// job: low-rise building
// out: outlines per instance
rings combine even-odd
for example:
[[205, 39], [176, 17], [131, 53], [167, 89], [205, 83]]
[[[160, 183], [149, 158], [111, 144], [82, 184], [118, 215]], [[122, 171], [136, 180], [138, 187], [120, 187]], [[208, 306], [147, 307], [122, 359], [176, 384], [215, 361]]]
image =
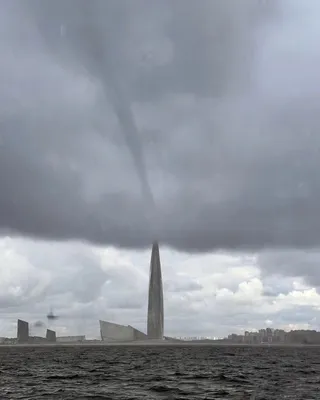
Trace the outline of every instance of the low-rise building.
[[59, 343], [75, 343], [84, 342], [85, 340], [85, 335], [80, 335], [78, 336], [64, 336], [56, 337], [56, 342]]
[[147, 335], [140, 331], [129, 325], [127, 326], [105, 321], [100, 320], [99, 322], [100, 326], [101, 340], [107, 342], [126, 342], [140, 340], [144, 340], [148, 339]]

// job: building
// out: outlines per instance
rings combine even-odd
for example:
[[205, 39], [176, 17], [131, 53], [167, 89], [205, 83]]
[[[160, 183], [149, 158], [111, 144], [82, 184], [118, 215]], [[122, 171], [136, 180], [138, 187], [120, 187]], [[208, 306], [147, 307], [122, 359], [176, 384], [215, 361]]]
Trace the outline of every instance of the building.
[[149, 289], [148, 306], [147, 334], [149, 339], [158, 339], [162, 340], [164, 332], [164, 317], [163, 294], [163, 290], [161, 268], [159, 249], [158, 243], [154, 242], [152, 249], [150, 268]]
[[28, 341], [29, 344], [45, 344], [47, 343], [47, 339], [43, 337], [37, 336], [29, 336]]
[[127, 326], [114, 323], [100, 320], [99, 322], [100, 326], [101, 340], [107, 342], [126, 342], [140, 340], [147, 340], [147, 335], [129, 325]]
[[85, 340], [85, 336], [83, 335], [79, 335], [81, 336], [68, 336], [56, 337], [56, 342], [61, 343], [75, 343], [84, 342]]
[[28, 322], [18, 319], [17, 326], [17, 343], [21, 344], [26, 343], [28, 343], [29, 337], [29, 326]]
[[17, 339], [15, 338], [8, 338], [4, 337], [6, 338], [2, 338], [1, 345], [13, 345], [17, 344]]
[[47, 328], [46, 335], [46, 340], [51, 343], [55, 343], [56, 341], [56, 332], [52, 330], [48, 329]]
[[148, 305], [147, 328], [147, 335], [131, 326], [132, 325], [122, 325], [112, 322], [99, 320], [100, 327], [100, 332], [102, 341], [113, 342], [124, 342], [151, 339], [157, 339], [164, 340], [164, 317], [163, 294], [163, 289], [161, 271], [161, 267], [159, 249], [158, 243], [154, 242], [152, 249], [150, 267], [149, 290]]

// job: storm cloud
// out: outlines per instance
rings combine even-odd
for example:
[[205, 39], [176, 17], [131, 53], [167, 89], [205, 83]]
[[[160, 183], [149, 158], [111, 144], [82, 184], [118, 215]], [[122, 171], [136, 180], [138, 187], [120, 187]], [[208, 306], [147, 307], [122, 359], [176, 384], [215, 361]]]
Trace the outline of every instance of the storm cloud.
[[[250, 0], [238, 2], [224, 0], [195, 2], [191, 0], [90, 1], [0, 0], [0, 229], [4, 233], [59, 240], [78, 239], [100, 244], [139, 248], [149, 246], [157, 229], [157, 236], [163, 244], [187, 251], [205, 251], [215, 249], [259, 249], [267, 247], [307, 248], [319, 245], [320, 229], [319, 209], [320, 185], [317, 175], [320, 165], [319, 107], [320, 93], [318, 75], [320, 54], [315, 43], [320, 31], [315, 16], [320, 7], [314, 2], [284, 1], [263, 3]], [[150, 199], [154, 199], [156, 220], [150, 218]]]

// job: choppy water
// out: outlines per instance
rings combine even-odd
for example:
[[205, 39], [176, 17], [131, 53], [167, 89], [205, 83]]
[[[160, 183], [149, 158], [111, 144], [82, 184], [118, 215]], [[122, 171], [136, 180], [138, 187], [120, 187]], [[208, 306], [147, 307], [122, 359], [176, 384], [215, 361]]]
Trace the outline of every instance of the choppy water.
[[305, 400], [320, 399], [320, 348], [240, 347], [195, 346], [189, 347], [168, 346], [148, 347], [108, 347], [96, 346], [86, 347], [0, 347], [0, 399], [7, 399], [128, 399], [243, 399], [250, 398], [250, 393], [258, 387], [256, 399], [300, 399]]

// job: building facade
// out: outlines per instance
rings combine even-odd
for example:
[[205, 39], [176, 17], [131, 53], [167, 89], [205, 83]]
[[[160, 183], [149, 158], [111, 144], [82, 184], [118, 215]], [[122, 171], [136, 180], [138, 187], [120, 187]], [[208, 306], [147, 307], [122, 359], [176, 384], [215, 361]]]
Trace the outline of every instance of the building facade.
[[147, 335], [129, 325], [128, 326], [100, 320], [99, 322], [100, 328], [101, 340], [107, 342], [127, 342], [139, 340], [147, 340]]
[[52, 330], [48, 329], [47, 328], [46, 335], [46, 339], [47, 341], [52, 343], [56, 342], [56, 332]]
[[162, 279], [160, 258], [159, 249], [158, 243], [154, 243], [152, 249], [150, 267], [149, 293], [148, 300], [147, 334], [148, 339], [155, 339], [162, 340], [164, 332], [164, 317], [163, 294], [163, 288]]
[[63, 343], [77, 343], [85, 341], [85, 335], [82, 335], [78, 336], [66, 336], [56, 337], [56, 342]]
[[18, 319], [17, 326], [17, 343], [21, 344], [26, 343], [28, 343], [29, 337], [29, 326], [28, 322]]

